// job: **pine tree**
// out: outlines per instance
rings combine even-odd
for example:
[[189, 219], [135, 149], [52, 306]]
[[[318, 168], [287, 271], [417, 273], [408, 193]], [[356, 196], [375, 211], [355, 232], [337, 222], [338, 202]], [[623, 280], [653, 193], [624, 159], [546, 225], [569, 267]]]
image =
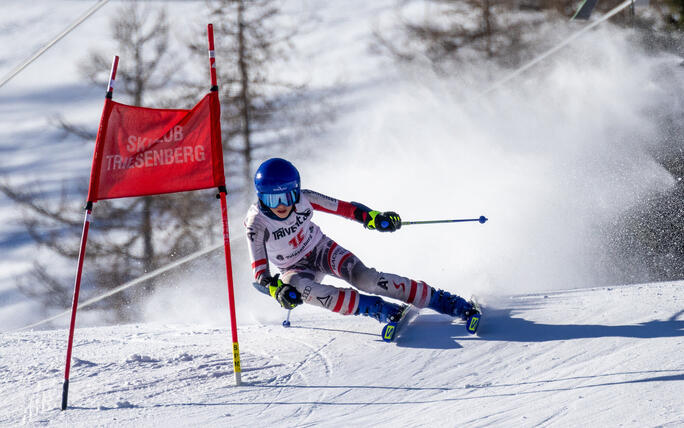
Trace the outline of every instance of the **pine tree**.
[[[178, 194], [100, 201], [95, 204], [86, 254], [83, 289], [83, 298], [87, 298], [89, 293], [100, 294], [168, 263], [175, 257], [195, 251], [207, 244], [207, 237], [218, 236], [215, 216], [206, 215], [210, 207], [216, 209], [213, 194], [205, 191]], [[24, 208], [23, 221], [29, 234], [38, 243], [40, 257], [36, 258], [33, 270], [18, 284], [24, 293], [41, 301], [45, 307], [62, 309], [69, 306], [73, 288], [73, 276], [59, 272], [53, 256], [63, 259], [65, 266], [73, 265], [78, 257], [82, 223], [83, 203], [74, 194], [85, 196], [88, 177], [84, 176], [78, 189], [69, 189], [67, 183], [60, 198], [38, 193], [27, 193], [5, 183], [0, 190]], [[173, 60], [174, 55], [169, 48], [169, 27], [165, 12], [132, 2], [125, 4], [114, 14], [110, 24], [120, 60], [114, 93], [116, 99], [132, 105], [155, 104], [163, 99], [161, 93], [166, 87], [177, 67]], [[119, 293], [104, 301], [101, 307], [108, 310], [113, 321], [134, 320], [136, 303], [153, 288], [154, 284], [149, 282], [134, 292]], [[83, 76], [99, 88], [105, 88], [111, 66], [111, 59], [93, 51], [81, 66]], [[94, 139], [95, 130], [82, 129], [61, 120], [65, 132]], [[41, 260], [48, 255], [49, 264]]]
[[[519, 10], [520, 2], [515, 0], [466, 0], [462, 1], [446, 0], [428, 0], [425, 6], [425, 12], [420, 19], [401, 19], [400, 35], [388, 36], [375, 31], [377, 46], [389, 52], [399, 59], [411, 61], [418, 58], [426, 58], [438, 70], [453, 63], [464, 60], [476, 60], [482, 58], [503, 62], [517, 61], [519, 53], [525, 46], [522, 35], [528, 28], [540, 22], [540, 17], [531, 15], [521, 19], [520, 14], [510, 13]], [[526, 7], [533, 10], [537, 5], [531, 4]]]
[[[276, 77], [278, 67], [285, 67], [290, 57], [296, 53], [291, 40], [297, 33], [296, 27], [288, 28], [282, 24], [279, 2], [271, 0], [216, 0], [209, 2], [209, 20], [213, 22], [217, 56], [217, 70], [221, 105], [222, 135], [229, 194], [251, 190], [254, 163], [277, 154], [290, 153], [297, 148], [296, 142], [302, 134], [320, 132], [331, 116], [323, 98], [312, 96], [304, 82], [285, 81]], [[207, 49], [199, 43], [190, 47], [195, 53], [204, 57]]]

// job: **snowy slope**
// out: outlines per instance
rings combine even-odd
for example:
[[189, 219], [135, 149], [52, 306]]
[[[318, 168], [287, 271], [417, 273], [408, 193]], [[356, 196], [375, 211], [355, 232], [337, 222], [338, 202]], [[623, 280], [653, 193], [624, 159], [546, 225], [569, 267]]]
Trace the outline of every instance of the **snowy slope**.
[[[606, 237], [598, 233], [621, 213], [653, 194], [669, 190], [675, 181], [648, 153], [658, 136], [658, 112], [675, 107], [684, 83], [679, 59], [650, 53], [632, 45], [628, 31], [601, 27], [504, 90], [481, 99], [480, 94], [506, 70], [469, 65], [450, 76], [435, 76], [428, 70], [403, 67], [369, 52], [373, 30], [394, 15], [393, 2], [292, 0], [283, 3], [291, 19], [307, 18], [306, 30], [294, 40], [302, 55], [281, 70], [284, 76], [306, 77], [314, 90], [333, 91], [338, 116], [311, 154], [274, 153], [295, 160], [308, 187], [348, 200], [358, 200], [382, 210], [397, 210], [408, 220], [486, 215], [492, 220], [485, 225], [417, 227], [389, 235], [373, 234], [350, 222], [317, 214], [316, 223], [371, 266], [421, 279], [454, 292], [486, 296], [487, 317], [479, 338], [465, 335], [463, 326], [426, 311], [396, 347], [378, 341], [379, 325], [372, 320], [337, 316], [311, 308], [297, 308], [292, 317], [293, 329], [282, 329], [276, 304], [250, 289], [251, 273], [243, 247], [233, 248], [244, 387], [234, 388], [221, 254], [169, 277], [168, 286], [146, 301], [147, 324], [77, 329], [68, 413], [59, 411], [66, 342], [66, 330], [4, 333], [44, 317], [33, 303], [15, 290], [13, 278], [28, 268], [35, 250], [18, 221], [22, 213], [4, 197], [0, 198], [0, 382], [0, 425], [151, 426], [435, 426], [538, 426], [684, 426], [682, 342], [684, 283], [566, 289], [614, 284], [612, 273], [621, 269], [604, 258]], [[77, 75], [77, 65], [89, 49], [108, 49], [107, 17], [117, 2], [110, 3], [0, 91], [0, 173], [15, 183], [39, 178], [48, 188], [59, 188], [62, 180], [87, 179], [93, 144], [59, 139], [51, 120], [58, 113], [80, 124], [96, 124], [101, 110], [103, 89], [90, 87]], [[4, 0], [0, 17], [0, 75], [6, 72], [92, 4], [84, 1]], [[203, 25], [199, 2], [166, 2], [180, 39], [192, 36], [184, 23], [194, 16]], [[79, 311], [78, 327], [104, 323]], [[239, 237], [241, 213], [231, 211], [231, 231]], [[189, 325], [158, 324], [182, 320]]]
[[136, 325], [80, 329], [76, 331], [69, 411], [59, 411], [66, 339], [64, 330], [4, 334], [0, 347], [0, 425], [139, 426], [620, 426], [682, 426], [684, 419], [684, 282], [526, 294], [487, 300], [486, 318], [478, 338], [467, 335], [462, 325], [425, 309], [396, 346], [379, 341], [377, 321], [356, 317], [341, 317], [321, 311], [292, 314], [292, 328], [271, 324], [243, 325], [239, 328], [244, 386], [233, 387], [230, 335], [227, 329], [172, 325]]

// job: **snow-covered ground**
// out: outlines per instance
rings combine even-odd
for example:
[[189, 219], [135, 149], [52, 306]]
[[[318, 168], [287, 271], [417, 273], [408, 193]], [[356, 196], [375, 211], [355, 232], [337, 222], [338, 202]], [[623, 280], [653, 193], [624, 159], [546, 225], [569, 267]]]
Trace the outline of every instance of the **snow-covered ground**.
[[[488, 224], [409, 226], [394, 234], [374, 234], [351, 222], [318, 213], [315, 219], [327, 234], [376, 268], [417, 278], [453, 292], [483, 296], [487, 318], [478, 337], [466, 336], [463, 326], [426, 310], [396, 346], [379, 342], [377, 322], [356, 317], [341, 317], [313, 308], [296, 308], [290, 330], [280, 327], [283, 315], [274, 302], [253, 291], [245, 247], [235, 243], [233, 258], [244, 386], [234, 388], [222, 254], [216, 253], [167, 275], [168, 283], [145, 303], [145, 324], [103, 327], [98, 316], [79, 311], [68, 413], [59, 411], [66, 344], [65, 316], [49, 331], [7, 332], [44, 318], [38, 306], [16, 290], [14, 278], [29, 268], [36, 251], [19, 222], [22, 212], [2, 195], [0, 201], [0, 425], [155, 426], [356, 426], [538, 426], [684, 426], [683, 308], [684, 282], [620, 286], [611, 280], [621, 268], [605, 257], [606, 229], [616, 216], [653, 194], [671, 189], [675, 180], [649, 155], [657, 141], [660, 113], [680, 107], [684, 76], [679, 59], [635, 47], [628, 30], [600, 27], [500, 91], [480, 95], [507, 70], [464, 64], [451, 76], [437, 76], [427, 69], [401, 66], [370, 51], [373, 29], [388, 27], [396, 2], [290, 0], [283, 2], [287, 20], [306, 23], [294, 41], [299, 53], [281, 72], [283, 77], [308, 81], [313, 89], [335, 93], [336, 118], [320, 141], [309, 142], [312, 153], [272, 153], [292, 158], [302, 173], [304, 186], [347, 200], [357, 200], [381, 210], [397, 210], [405, 220], [488, 216]], [[0, 90], [0, 175], [14, 184], [39, 179], [46, 190], [61, 188], [61, 180], [87, 180], [93, 144], [61, 138], [52, 124], [57, 113], [74, 122], [96, 126], [101, 111], [103, 88], [90, 88], [78, 74], [77, 65], [91, 48], [111, 54], [107, 19], [120, 2], [111, 2]], [[93, 3], [83, 1], [3, 0], [0, 11], [0, 76], [50, 39]], [[167, 5], [177, 44], [193, 36], [188, 22], [204, 25], [203, 2], [145, 2]], [[229, 208], [233, 239], [241, 240], [241, 214]], [[554, 27], [549, 44], [572, 29]], [[419, 3], [408, 3], [407, 13], [424, 13]]]
[[[425, 67], [406, 67], [371, 52], [374, 29], [388, 29], [396, 14], [394, 1], [331, 2], [320, 0], [292, 0], [282, 3], [288, 25], [301, 24], [302, 30], [293, 40], [298, 53], [278, 71], [285, 79], [309, 82], [311, 89], [336, 94], [326, 101], [336, 108], [336, 120], [327, 126], [325, 134], [306, 138], [310, 153], [275, 152], [270, 155], [289, 157], [302, 172], [303, 186], [345, 200], [355, 200], [380, 210], [397, 210], [405, 220], [489, 216], [488, 224], [412, 226], [389, 236], [379, 236], [331, 216], [315, 216], [324, 231], [371, 266], [426, 280], [433, 285], [462, 293], [504, 294], [616, 284], [621, 267], [606, 255], [612, 237], [606, 236], [616, 217], [652, 195], [671, 189], [676, 180], [652, 158], [663, 113], [683, 108], [681, 101], [684, 73], [680, 58], [650, 52], [636, 45], [629, 31], [603, 25], [500, 90], [481, 96], [491, 83], [509, 72], [488, 64], [462, 64], [452, 75], [438, 76]], [[114, 55], [107, 21], [120, 2], [110, 2], [0, 90], [0, 179], [15, 183], [39, 181], [41, 190], [62, 189], [62, 179], [87, 183], [94, 144], [70, 138], [62, 140], [53, 124], [56, 114], [78, 124], [96, 126], [102, 107], [102, 88], [93, 88], [79, 75], [78, 66], [90, 49]], [[0, 74], [5, 74], [89, 7], [90, 3], [78, 0], [61, 2], [6, 0], [0, 18]], [[15, 288], [15, 277], [26, 271], [38, 253], [20, 222], [22, 214], [16, 205], [0, 195], [0, 321], [9, 328], [22, 327], [45, 316]], [[168, 8], [175, 45], [203, 35], [193, 31], [205, 25], [205, 7], [197, 2], [144, 2]], [[233, 253], [237, 283], [250, 281], [249, 264], [243, 247]], [[549, 23], [547, 42], [551, 44], [576, 29]], [[208, 289], [222, 289], [220, 262], [210, 268]], [[234, 238], [240, 237], [242, 212], [228, 208]], [[177, 277], [169, 289], [192, 282], [196, 270]], [[412, 4], [404, 13], [420, 15], [428, 10]], [[61, 270], [70, 276], [74, 266], [61, 264]], [[175, 292], [177, 304], [186, 302], [182, 292]], [[52, 263], [57, 259], [45, 253], [42, 263]], [[250, 299], [238, 296], [238, 306]], [[86, 195], [72, 195], [78, 201]]]
[[244, 385], [234, 387], [230, 333], [227, 328], [150, 324], [78, 329], [76, 335], [70, 389], [70, 408], [65, 413], [59, 410], [66, 338], [63, 330], [3, 334], [0, 346], [0, 425], [137, 426], [298, 426], [380, 426], [384, 427], [485, 426], [515, 427], [520, 426], [659, 426], [676, 427], [684, 425], [684, 282], [561, 291], [487, 299], [486, 313], [479, 336], [469, 336], [462, 325], [425, 309], [395, 345], [380, 341], [377, 321], [358, 317], [333, 317], [322, 311], [292, 313], [290, 329], [273, 323], [240, 325], [239, 334]]

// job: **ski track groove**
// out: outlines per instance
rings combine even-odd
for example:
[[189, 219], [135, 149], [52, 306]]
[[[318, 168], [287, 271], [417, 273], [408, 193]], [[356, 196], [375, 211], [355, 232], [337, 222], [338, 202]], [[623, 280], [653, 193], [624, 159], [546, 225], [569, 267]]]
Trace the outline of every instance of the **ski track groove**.
[[[334, 336], [317, 349], [305, 342], [298, 339], [290, 338], [286, 339], [295, 342], [296, 342], [310, 349], [311, 350], [290, 373], [282, 376], [281, 380], [283, 383], [283, 388], [278, 388], [275, 397], [258, 413], [257, 417], [262, 416], [282, 394], [285, 388], [292, 378], [295, 373], [301, 376], [304, 382], [305, 386], [309, 386], [308, 378], [300, 372], [300, 369], [309, 361], [311, 356], [316, 355], [322, 360], [325, 370], [325, 375], [329, 378], [332, 372], [330, 360], [321, 351], [336, 340]], [[306, 417], [310, 415], [315, 406], [309, 406], [309, 411]], [[278, 335], [279, 338], [285, 339], [282, 335]], [[278, 385], [281, 382], [275, 381]]]
[[317, 349], [303, 341], [296, 339], [292, 339], [295, 341], [311, 349], [312, 351], [307, 357], [297, 368], [298, 370], [308, 360], [309, 355], [314, 354], [320, 357], [323, 363], [325, 370], [326, 377], [330, 377], [333, 373], [332, 365], [329, 358], [321, 351], [335, 341], [336, 337], [331, 337], [327, 342]]
[[512, 409], [503, 409], [494, 413], [481, 417], [477, 417], [468, 421], [464, 421], [461, 425], [466, 426], [482, 427], [486, 427], [494, 425], [502, 422], [503, 419], [503, 425], [513, 426], [515, 425], [507, 415]]
[[535, 425], [540, 426], [548, 426], [552, 424], [553, 424], [553, 420], [562, 415], [566, 414], [568, 409], [567, 406], [563, 406], [562, 408], [557, 411], [552, 413], [552, 414]]

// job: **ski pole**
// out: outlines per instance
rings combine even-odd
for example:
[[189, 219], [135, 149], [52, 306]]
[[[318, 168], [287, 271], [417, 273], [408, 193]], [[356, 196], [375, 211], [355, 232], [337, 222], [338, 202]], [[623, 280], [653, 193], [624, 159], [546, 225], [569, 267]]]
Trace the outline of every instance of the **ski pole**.
[[290, 325], [291, 325], [289, 320], [291, 311], [291, 309], [288, 309], [286, 321], [285, 319], [282, 324], [284, 328], [285, 327], [290, 327]]
[[459, 219], [437, 220], [415, 221], [402, 221], [401, 224], [403, 226], [407, 225], [426, 224], [448, 223], [467, 222], [474, 222], [476, 221], [483, 224], [489, 219], [484, 216], [480, 216], [479, 218], [467, 219]]
[[[289, 320], [291, 311], [291, 309], [288, 309], [286, 321], [285, 319], [282, 324], [284, 328], [285, 327], [290, 327], [290, 325], [291, 325]], [[298, 295], [294, 291], [290, 291], [289, 293], [289, 297], [292, 299], [296, 299]]]

